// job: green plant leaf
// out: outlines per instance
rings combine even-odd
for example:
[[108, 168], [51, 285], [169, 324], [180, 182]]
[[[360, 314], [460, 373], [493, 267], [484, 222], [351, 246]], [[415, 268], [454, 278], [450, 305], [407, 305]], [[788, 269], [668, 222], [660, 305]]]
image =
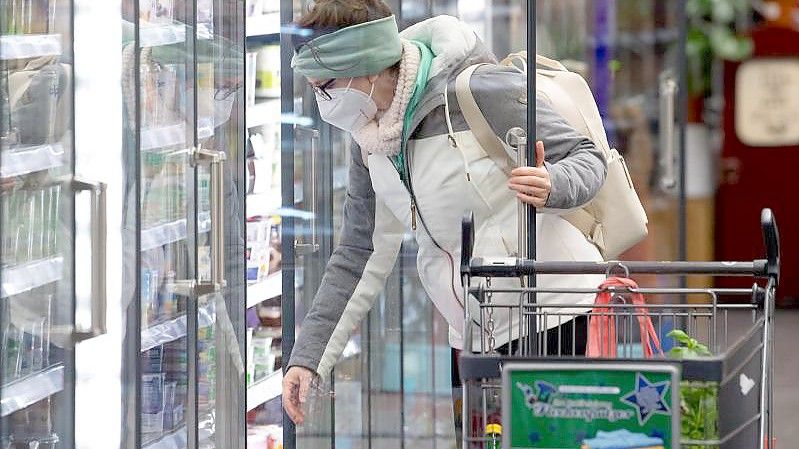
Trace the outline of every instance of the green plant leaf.
[[736, 12], [735, 5], [728, 0], [712, 0], [712, 9], [711, 16], [713, 21], [719, 24], [729, 24], [734, 22], [736, 17]]

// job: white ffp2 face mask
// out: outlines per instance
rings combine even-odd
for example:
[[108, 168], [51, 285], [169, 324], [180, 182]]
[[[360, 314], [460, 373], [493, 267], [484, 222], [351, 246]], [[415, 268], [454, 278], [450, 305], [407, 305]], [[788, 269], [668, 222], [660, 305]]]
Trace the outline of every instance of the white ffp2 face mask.
[[330, 124], [338, 128], [351, 133], [358, 131], [375, 118], [378, 108], [372, 97], [375, 87], [373, 82], [369, 95], [357, 89], [351, 88], [352, 78], [349, 83], [346, 88], [334, 88], [326, 91], [331, 97], [330, 101], [316, 93], [316, 98], [321, 118]]

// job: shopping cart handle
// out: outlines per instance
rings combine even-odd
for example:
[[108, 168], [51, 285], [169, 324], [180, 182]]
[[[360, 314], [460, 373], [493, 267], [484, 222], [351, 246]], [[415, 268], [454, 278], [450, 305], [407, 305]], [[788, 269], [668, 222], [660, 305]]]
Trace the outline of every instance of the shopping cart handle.
[[461, 275], [468, 274], [470, 271], [471, 261], [473, 252], [474, 238], [474, 216], [473, 212], [469, 212], [462, 220], [462, 231], [461, 254]]
[[761, 215], [761, 223], [766, 251], [766, 257], [767, 261], [766, 274], [770, 277], [774, 279], [775, 284], [779, 284], [780, 270], [780, 254], [779, 233], [776, 221], [773, 213], [771, 209], [767, 208], [762, 210]]

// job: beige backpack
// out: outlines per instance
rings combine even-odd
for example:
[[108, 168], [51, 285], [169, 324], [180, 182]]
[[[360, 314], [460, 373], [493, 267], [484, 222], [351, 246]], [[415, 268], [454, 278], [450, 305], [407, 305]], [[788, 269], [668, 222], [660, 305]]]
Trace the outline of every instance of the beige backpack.
[[[536, 92], [550, 102], [554, 110], [579, 132], [591, 139], [604, 154], [607, 162], [607, 177], [600, 191], [594, 199], [580, 208], [568, 212], [563, 217], [581, 231], [599, 250], [606, 260], [615, 258], [647, 236], [647, 216], [635, 190], [624, 159], [617, 150], [610, 148], [597, 105], [586, 81], [579, 75], [568, 70], [558, 62], [536, 54]], [[469, 86], [472, 74], [481, 65], [475, 65], [462, 72], [456, 80], [456, 94], [465, 119], [476, 138], [488, 155], [508, 174], [514, 163], [505, 149], [505, 145], [494, 133], [478, 106]], [[526, 73], [526, 52], [509, 55], [500, 65], [513, 66]]]

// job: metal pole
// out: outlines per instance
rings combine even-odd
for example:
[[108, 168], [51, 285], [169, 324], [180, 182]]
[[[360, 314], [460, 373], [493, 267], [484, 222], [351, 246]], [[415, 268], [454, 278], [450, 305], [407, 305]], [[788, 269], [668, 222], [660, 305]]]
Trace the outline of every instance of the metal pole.
[[[527, 120], [527, 130], [526, 161], [535, 163], [535, 149], [537, 140], [536, 125], [536, 101], [535, 57], [537, 48], [536, 37], [536, 1], [528, 1], [527, 21], [527, 83], [528, 89]], [[534, 207], [526, 206], [527, 228], [526, 254], [529, 259], [535, 260], [537, 255], [536, 246], [536, 211]], [[527, 347], [531, 354], [537, 354], [537, 318], [531, 314], [528, 318], [528, 343]], [[536, 275], [532, 273], [525, 279], [527, 287], [537, 287]], [[535, 304], [537, 299], [535, 293], [530, 293], [529, 304]]]

